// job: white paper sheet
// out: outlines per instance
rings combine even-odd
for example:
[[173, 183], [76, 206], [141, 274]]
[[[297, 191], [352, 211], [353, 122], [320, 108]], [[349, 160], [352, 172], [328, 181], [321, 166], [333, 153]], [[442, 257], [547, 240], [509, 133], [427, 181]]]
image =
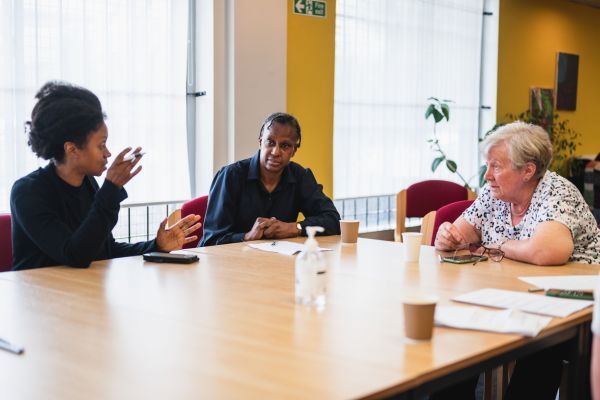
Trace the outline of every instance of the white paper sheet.
[[536, 336], [551, 321], [551, 317], [545, 317], [529, 314], [516, 310], [487, 310], [476, 307], [450, 306], [437, 306], [435, 314], [435, 324], [438, 326], [443, 326], [462, 329], [477, 330], [504, 333], [518, 334], [530, 337]]
[[551, 289], [574, 290], [593, 290], [597, 287], [599, 275], [565, 275], [563, 276], [539, 276], [519, 277], [519, 279], [532, 285], [535, 287], [543, 288], [545, 290]]
[[[296, 254], [300, 252], [304, 249], [304, 244], [300, 243], [285, 241], [272, 241], [274, 242], [260, 243], [256, 243], [248, 244], [248, 246], [256, 249], [288, 255], [292, 255]], [[318, 247], [318, 251], [329, 251], [332, 249]]]
[[566, 317], [571, 314], [584, 309], [593, 305], [593, 301], [579, 300], [558, 298], [535, 294], [525, 293], [498, 289], [486, 288], [458, 296], [452, 299], [455, 301], [506, 309], [515, 309], [527, 312], [555, 317]]

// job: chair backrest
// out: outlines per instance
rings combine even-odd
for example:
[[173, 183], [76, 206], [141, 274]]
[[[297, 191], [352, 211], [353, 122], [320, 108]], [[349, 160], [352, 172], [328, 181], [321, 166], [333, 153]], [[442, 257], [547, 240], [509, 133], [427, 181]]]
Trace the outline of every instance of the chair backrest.
[[190, 214], [195, 214], [201, 216], [201, 220], [202, 226], [196, 231], [192, 234], [198, 236], [197, 240], [184, 245], [184, 248], [192, 248], [197, 247], [199, 241], [202, 237], [203, 233], [203, 229], [206, 213], [208, 201], [208, 196], [203, 196], [198, 198], [191, 200], [183, 204], [181, 208], [181, 218], [183, 218]]
[[475, 199], [476, 194], [456, 183], [442, 180], [429, 180], [416, 183], [401, 191], [397, 195], [396, 221], [395, 240], [401, 242], [401, 233], [405, 231], [405, 219], [413, 217], [423, 218], [429, 212], [437, 210], [446, 205], [460, 200]]
[[0, 214], [0, 272], [8, 271], [12, 269], [12, 253], [11, 214]]
[[431, 234], [432, 235], [429, 241], [430, 246], [434, 244], [435, 238], [440, 225], [445, 222], [454, 222], [475, 200], [462, 200], [444, 206], [437, 210], [435, 217]]
[[420, 233], [421, 231], [422, 237], [421, 244], [423, 245], [430, 246], [432, 241], [434, 225], [437, 211], [431, 211], [424, 216], [421, 224], [421, 228]]

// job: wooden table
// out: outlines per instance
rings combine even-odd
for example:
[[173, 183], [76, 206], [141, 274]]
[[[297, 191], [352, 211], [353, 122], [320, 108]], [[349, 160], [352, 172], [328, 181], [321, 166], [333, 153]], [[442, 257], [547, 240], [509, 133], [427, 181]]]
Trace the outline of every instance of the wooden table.
[[189, 265], [145, 263], [140, 256], [96, 262], [87, 270], [58, 267], [0, 274], [0, 335], [27, 348], [22, 357], [0, 351], [1, 398], [10, 399], [94, 399], [299, 398], [303, 399], [381, 397], [399, 393], [411, 398], [452, 383], [467, 373], [475, 373], [553, 343], [572, 340], [574, 352], [585, 351], [591, 308], [563, 319], [556, 319], [534, 340], [520, 336], [437, 328], [431, 341], [413, 342], [403, 337], [402, 296], [414, 292], [437, 294], [444, 305], [455, 295], [485, 287], [524, 290], [529, 286], [516, 278], [523, 275], [598, 274], [600, 266], [575, 264], [559, 267], [535, 267], [507, 260], [500, 263], [482, 262], [476, 266], [440, 264], [433, 248], [422, 247], [420, 263], [403, 263], [400, 243], [361, 239], [354, 245], [340, 245], [338, 236], [320, 238], [320, 244], [334, 249], [326, 255], [330, 263], [328, 303], [323, 311], [294, 304], [294, 257], [253, 250], [243, 243], [199, 249], [201, 262]]

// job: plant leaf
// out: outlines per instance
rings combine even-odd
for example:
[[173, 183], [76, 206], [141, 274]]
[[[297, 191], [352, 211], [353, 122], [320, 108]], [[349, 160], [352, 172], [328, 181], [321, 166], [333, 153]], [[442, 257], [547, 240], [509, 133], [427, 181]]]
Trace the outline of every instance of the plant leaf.
[[444, 156], [440, 156], [440, 157], [435, 158], [432, 163], [431, 168], [432, 172], [435, 172], [438, 167], [440, 164], [445, 158]]
[[455, 173], [457, 169], [457, 165], [455, 161], [449, 159], [447, 160], [446, 161], [446, 165], [448, 169], [449, 170], [453, 173]]
[[434, 107], [432, 111], [432, 113], [436, 123], [439, 123], [443, 118], [443, 116], [441, 112]]
[[448, 104], [444, 103], [441, 104], [441, 109], [443, 114], [447, 121], [449, 121], [449, 112], [450, 112]]
[[428, 119], [429, 117], [435, 109], [435, 105], [434, 104], [430, 104], [427, 108], [425, 114], [425, 119]]

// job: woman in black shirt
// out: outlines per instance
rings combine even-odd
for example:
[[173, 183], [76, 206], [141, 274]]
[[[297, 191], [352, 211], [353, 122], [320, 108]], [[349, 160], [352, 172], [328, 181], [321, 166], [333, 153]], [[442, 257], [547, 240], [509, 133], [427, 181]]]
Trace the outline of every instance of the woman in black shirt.
[[[133, 244], [116, 242], [111, 233], [117, 221], [120, 204], [127, 196], [123, 186], [141, 171], [142, 166], [136, 166], [142, 157], [125, 158], [131, 147], [120, 152], [107, 170], [108, 159], [111, 155], [107, 147], [108, 131], [104, 122], [105, 116], [98, 97], [86, 89], [61, 82], [49, 82], [40, 89], [36, 96], [37, 102], [32, 111], [31, 121], [27, 122], [29, 133], [29, 144], [37, 156], [51, 162], [45, 167], [39, 169], [16, 181], [11, 192], [13, 270], [18, 270], [57, 265], [66, 265], [85, 268], [95, 260], [137, 255], [150, 251], [169, 251], [179, 249], [185, 244], [197, 238], [187, 236], [200, 226], [199, 216], [193, 215], [188, 216], [169, 229], [165, 229], [166, 219], [161, 223], [155, 240]], [[92, 177], [101, 175], [106, 169], [106, 178], [101, 188]], [[133, 153], [141, 152], [139, 146]]]

